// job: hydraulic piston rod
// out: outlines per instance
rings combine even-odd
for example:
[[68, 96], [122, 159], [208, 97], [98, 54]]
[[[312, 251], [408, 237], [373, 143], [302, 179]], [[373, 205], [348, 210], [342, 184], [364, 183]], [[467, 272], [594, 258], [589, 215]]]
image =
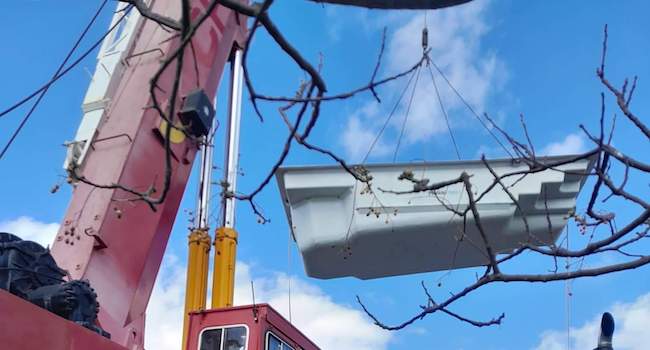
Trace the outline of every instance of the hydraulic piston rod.
[[200, 149], [201, 154], [200, 175], [198, 193], [197, 211], [195, 214], [195, 219], [194, 228], [188, 237], [188, 244], [189, 248], [188, 255], [184, 317], [183, 343], [185, 345], [189, 323], [189, 313], [200, 310], [205, 308], [207, 296], [207, 287], [209, 256], [211, 239], [209, 233], [209, 205], [211, 184], [213, 151], [212, 142], [215, 130], [215, 119], [214, 117], [211, 132], [204, 139]]
[[239, 162], [239, 140], [243, 75], [242, 64], [242, 49], [235, 49], [231, 61], [231, 79], [229, 105], [229, 115], [227, 131], [227, 142], [224, 163], [224, 184], [222, 206], [221, 227], [217, 229], [214, 243], [215, 247], [212, 296], [212, 308], [218, 308], [229, 307], [233, 305], [235, 267], [237, 240], [238, 235], [234, 228], [236, 199], [229, 194], [235, 194]]

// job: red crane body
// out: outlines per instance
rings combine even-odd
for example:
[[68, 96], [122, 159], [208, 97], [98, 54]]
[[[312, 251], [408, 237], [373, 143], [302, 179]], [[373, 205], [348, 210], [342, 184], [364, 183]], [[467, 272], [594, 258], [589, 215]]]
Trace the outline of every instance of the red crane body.
[[0, 290], [0, 309], [2, 313], [0, 320], [0, 338], [2, 349], [23, 350], [45, 349], [50, 350], [124, 350], [128, 349], [81, 326], [9, 293], [4, 290]]
[[[88, 279], [97, 293], [101, 307], [99, 315], [100, 326], [110, 333], [114, 341], [128, 347], [143, 344], [144, 317], [146, 308], [198, 147], [197, 143], [189, 138], [172, 141], [172, 176], [167, 197], [155, 212], [144, 202], [131, 200], [135, 196], [119, 189], [102, 189], [80, 182], [76, 185], [71, 202], [52, 248], [52, 252], [59, 266], [67, 270], [74, 279]], [[180, 40], [176, 32], [166, 30], [155, 22], [141, 18], [118, 76], [113, 75], [107, 96], [109, 102], [80, 175], [97, 184], [120, 184], [143, 192], [152, 186], [160, 191], [163, 185], [165, 166], [164, 132], [160, 128], [161, 118], [156, 110], [148, 107], [153, 104], [149, 91], [150, 80], [165, 59], [178, 47]], [[234, 45], [241, 44], [246, 34], [246, 18], [219, 5], [199, 28], [193, 43], [196, 55], [195, 61], [190, 46], [186, 46], [177, 106], [181, 106], [182, 99], [190, 91], [199, 87], [213, 100], [224, 68]], [[156, 92], [162, 108], [166, 108], [174, 78], [175, 64], [171, 64], [162, 74], [158, 84], [162, 89]], [[180, 2], [169, 0], [153, 1], [152, 11], [177, 19], [180, 13]], [[196, 18], [205, 11], [208, 0], [192, 1], [192, 17]]]
[[[185, 349], [204, 349], [200, 346], [206, 337], [206, 333], [215, 329], [220, 330], [226, 330], [240, 327], [247, 329], [246, 342], [249, 349], [281, 350], [277, 343], [285, 344], [282, 348], [286, 350], [294, 349], [299, 350], [319, 350], [319, 347], [310, 340], [268, 304], [258, 304], [256, 305], [239, 306], [226, 309], [214, 309], [190, 314], [189, 334]], [[217, 348], [208, 347], [209, 350], [217, 350]], [[277, 340], [274, 348], [273, 339]]]

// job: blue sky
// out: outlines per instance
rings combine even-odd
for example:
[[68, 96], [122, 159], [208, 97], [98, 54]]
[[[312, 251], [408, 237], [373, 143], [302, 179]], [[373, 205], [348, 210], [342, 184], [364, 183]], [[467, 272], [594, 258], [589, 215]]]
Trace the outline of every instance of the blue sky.
[[[260, 226], [245, 203], [238, 204], [237, 227], [240, 234], [237, 301], [249, 301], [249, 279], [254, 279], [260, 295], [286, 314], [288, 281], [292, 286], [292, 313], [296, 322], [327, 349], [566, 349], [566, 330], [570, 323], [573, 349], [593, 347], [593, 322], [600, 312], [615, 309], [626, 325], [619, 349], [641, 349], [648, 336], [637, 330], [639, 324], [650, 321], [649, 268], [570, 283], [572, 297], [567, 298], [565, 282], [545, 285], [505, 284], [485, 287], [453, 307], [454, 311], [476, 318], [490, 318], [504, 312], [507, 318], [501, 326], [478, 329], [436, 314], [399, 333], [380, 332], [361, 314], [353, 296], [359, 294], [386, 322], [398, 322], [416, 312], [424, 299], [419, 284], [422, 279], [433, 287], [443, 274], [424, 274], [365, 281], [349, 278], [325, 281], [306, 278], [295, 244], [288, 241], [288, 228], [275, 182], [257, 200], [272, 222]], [[476, 1], [472, 5], [427, 14], [432, 56], [441, 65], [464, 96], [479, 110], [488, 112], [507, 130], [519, 133], [518, 115], [523, 112], [537, 148], [556, 153], [584, 150], [590, 146], [578, 130], [578, 124], [596, 127], [601, 87], [594, 74], [600, 59], [603, 26], [607, 23], [610, 31], [608, 73], [616, 83], [635, 73], [640, 79], [633, 107], [642, 118], [650, 112], [648, 80], [650, 76], [650, 24], [647, 20], [650, 4], [643, 1], [566, 1], [562, 2]], [[48, 236], [64, 214], [71, 191], [64, 183], [60, 192], [50, 195], [50, 187], [62, 181], [63, 142], [73, 137], [81, 115], [80, 105], [95, 64], [93, 55], [54, 86], [0, 165], [1, 176], [0, 229], [15, 228], [18, 234]], [[389, 28], [382, 76], [413, 64], [420, 57], [420, 33], [425, 18], [422, 12], [377, 12], [318, 5], [296, 0], [277, 1], [270, 14], [289, 39], [314, 63], [323, 54], [323, 73], [333, 93], [366, 84], [374, 66], [383, 27]], [[0, 68], [1, 110], [48, 80], [99, 2], [43, 1], [3, 2], [0, 6], [0, 20], [5, 29]], [[378, 89], [384, 103], [377, 105], [369, 94], [325, 106], [312, 140], [354, 160], [362, 157], [405, 81]], [[183, 209], [193, 210], [196, 184], [192, 179], [177, 219], [151, 306], [150, 330], [165, 337], [148, 343], [151, 349], [175, 349], [181, 332], [179, 327], [188, 216]], [[252, 190], [278, 156], [286, 130], [273, 105], [264, 106], [267, 121], [261, 125], [247, 103], [243, 109], [240, 191]], [[455, 155], [429, 85], [420, 85], [398, 159], [402, 161], [455, 159]], [[249, 61], [257, 89], [270, 94], [291, 95], [304, 77], [263, 33], [254, 42]], [[448, 90], [441, 91], [450, 109], [451, 122], [464, 158], [502, 155], [497, 147]], [[371, 156], [371, 161], [390, 161], [400, 124], [391, 124]], [[458, 271], [444, 277], [434, 292], [439, 298], [462, 287], [472, 278], [474, 271]], [[617, 132], [617, 147], [637, 153], [648, 144], [636, 144], [634, 129], [621, 122]], [[329, 159], [296, 148], [286, 163], [294, 165], [332, 163]], [[24, 107], [0, 119], [0, 142], [4, 142], [26, 111]], [[97, 38], [106, 28], [111, 12], [106, 10], [88, 37]], [[522, 267], [534, 267], [539, 261], [525, 256]], [[633, 185], [647, 197], [647, 183]], [[217, 115], [223, 119], [225, 107], [220, 104]], [[216, 164], [221, 164], [221, 150], [218, 145]], [[634, 213], [620, 209], [621, 219]], [[326, 321], [317, 324], [314, 314]]]

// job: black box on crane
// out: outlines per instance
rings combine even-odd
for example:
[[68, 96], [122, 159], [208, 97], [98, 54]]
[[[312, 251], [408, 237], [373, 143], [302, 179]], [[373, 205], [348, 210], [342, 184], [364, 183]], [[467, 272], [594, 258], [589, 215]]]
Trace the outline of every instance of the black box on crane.
[[204, 89], [195, 89], [188, 94], [185, 98], [181, 109], [179, 113], [180, 118], [183, 123], [188, 129], [191, 134], [195, 136], [204, 136], [208, 134], [211, 128], [213, 117], [214, 119], [214, 109], [210, 100], [203, 90]]

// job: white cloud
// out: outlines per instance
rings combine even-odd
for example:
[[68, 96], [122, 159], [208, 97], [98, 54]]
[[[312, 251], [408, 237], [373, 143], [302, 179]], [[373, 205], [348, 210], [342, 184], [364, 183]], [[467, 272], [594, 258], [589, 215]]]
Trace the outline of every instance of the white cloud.
[[[650, 332], [647, 331], [647, 325], [650, 324], [650, 293], [638, 297], [638, 299], [631, 303], [618, 303], [612, 306], [610, 311], [615, 318], [616, 328], [614, 335], [614, 348], [617, 350], [643, 350], [647, 349], [650, 342]], [[578, 328], [570, 328], [570, 338], [567, 339], [567, 331], [550, 330], [543, 333], [539, 344], [533, 349], [538, 350], [563, 350], [568, 348], [573, 349], [592, 349], [596, 347], [600, 324], [600, 314]], [[571, 341], [567, 347], [567, 340]]]
[[[252, 304], [250, 281], [254, 281], [256, 303], [268, 302], [289, 320], [289, 282], [291, 282], [291, 290], [292, 322], [323, 349], [374, 349], [385, 349], [391, 335], [379, 329], [360, 311], [352, 307], [336, 303], [327, 295], [317, 287], [295, 277], [290, 279], [286, 274], [274, 272], [265, 277], [252, 277], [249, 264], [238, 262], [236, 272], [235, 305]], [[165, 258], [147, 312], [147, 329], [145, 343], [147, 349], [168, 350], [177, 349], [181, 342], [182, 318], [184, 302], [185, 269], [174, 256]]]
[[[368, 103], [349, 117], [346, 127], [342, 135], [341, 142], [346, 151], [347, 157], [350, 162], [359, 162], [363, 159], [377, 137], [377, 130], [375, 130], [372, 119], [376, 116], [379, 111], [376, 103]], [[371, 155], [376, 156], [388, 154], [391, 148], [383, 142], [380, 137], [373, 147]]]
[[330, 6], [326, 6], [325, 9], [325, 15], [328, 22], [327, 31], [329, 38], [332, 42], [337, 42], [340, 40], [342, 28], [344, 23], [340, 20], [341, 16], [338, 8]]
[[499, 147], [498, 145], [496, 146], [480, 145], [477, 150], [474, 156], [475, 159], [479, 159], [484, 155], [487, 159], [493, 158], [491, 159], [498, 158], [502, 158], [507, 156], [503, 148]]
[[44, 223], [36, 220], [36, 219], [26, 216], [21, 216], [16, 219], [0, 222], [0, 232], [6, 232], [14, 234], [23, 239], [34, 241], [46, 247], [52, 244], [59, 227], [59, 223]]
[[[290, 278], [287, 274], [275, 272], [268, 277], [254, 279], [256, 302], [264, 301], [269, 303], [279, 312], [289, 320], [289, 283], [291, 283], [291, 310], [292, 322], [323, 349], [339, 349], [376, 350], [385, 348], [390, 338], [390, 333], [379, 329], [360, 310], [344, 305], [335, 303], [331, 298], [318, 288], [303, 280], [294, 277]], [[240, 262], [237, 267], [235, 304], [252, 304], [250, 286], [251, 276], [249, 266]]]
[[[488, 97], [502, 88], [507, 78], [505, 66], [495, 53], [481, 50], [480, 41], [489, 30], [485, 18], [488, 2], [482, 1], [439, 11], [431, 11], [428, 16], [429, 39], [430, 55], [452, 84], [472, 107], [480, 113], [484, 110]], [[406, 125], [404, 143], [409, 144], [426, 141], [432, 137], [447, 132], [447, 127], [437, 99], [429, 70], [425, 67], [421, 71]], [[387, 48], [384, 74], [393, 74], [406, 69], [416, 62], [422, 54], [421, 39], [424, 18], [422, 14], [402, 16], [401, 21], [390, 18], [391, 22], [401, 23], [398, 28], [393, 30]], [[437, 83], [445, 109], [449, 115], [451, 127], [456, 128], [475, 122], [456, 117], [460, 111], [466, 115], [467, 109], [432, 66], [431, 68]], [[354, 123], [349, 123], [344, 138], [364, 140], [367, 134], [376, 135], [380, 125], [388, 114], [389, 110], [382, 110]], [[391, 136], [395, 138], [399, 135], [409, 103], [411, 93], [410, 89], [403, 98], [390, 126]], [[406, 82], [384, 87], [380, 93], [388, 100], [399, 95]], [[354, 154], [359, 143], [343, 142], [349, 155]], [[369, 125], [362, 129], [353, 129], [358, 124]], [[381, 108], [390, 108], [389, 103], [385, 103]]]
[[378, 28], [383, 28], [386, 23], [378, 23], [372, 19], [372, 15], [368, 9], [346, 6], [340, 6], [324, 4], [325, 19], [327, 24], [326, 29], [330, 42], [336, 43], [345, 37], [345, 33], [352, 30], [357, 31], [361, 30], [366, 34]]
[[176, 350], [181, 347], [182, 337], [186, 270], [175, 255], [166, 254], [157, 279], [154, 288], [147, 310], [146, 318], [145, 349], [170, 350]]
[[576, 154], [581, 153], [585, 151], [585, 143], [584, 139], [581, 135], [576, 133], [573, 133], [566, 136], [562, 141], [558, 142], [554, 142], [549, 144], [542, 149], [541, 155], [561, 155]]
[[[249, 265], [243, 262], [238, 262], [236, 273], [235, 304], [240, 305], [252, 303], [250, 280], [254, 281], [256, 297], [256, 303], [267, 302], [289, 319], [289, 281], [291, 285], [292, 322], [323, 349], [374, 349], [385, 349], [391, 336], [389, 332], [382, 331], [377, 327], [359, 310], [350, 306], [339, 304], [317, 287], [307, 282], [283, 273], [273, 272], [264, 277], [252, 276]], [[186, 271], [185, 266], [176, 256], [167, 254], [163, 261], [147, 311], [147, 329], [145, 343], [147, 349], [168, 350], [177, 350], [181, 344]], [[0, 232], [8, 232], [16, 234], [24, 239], [35, 241], [45, 246], [52, 243], [59, 226], [57, 223], [42, 223], [30, 217], [23, 216], [16, 219], [0, 222]]]

